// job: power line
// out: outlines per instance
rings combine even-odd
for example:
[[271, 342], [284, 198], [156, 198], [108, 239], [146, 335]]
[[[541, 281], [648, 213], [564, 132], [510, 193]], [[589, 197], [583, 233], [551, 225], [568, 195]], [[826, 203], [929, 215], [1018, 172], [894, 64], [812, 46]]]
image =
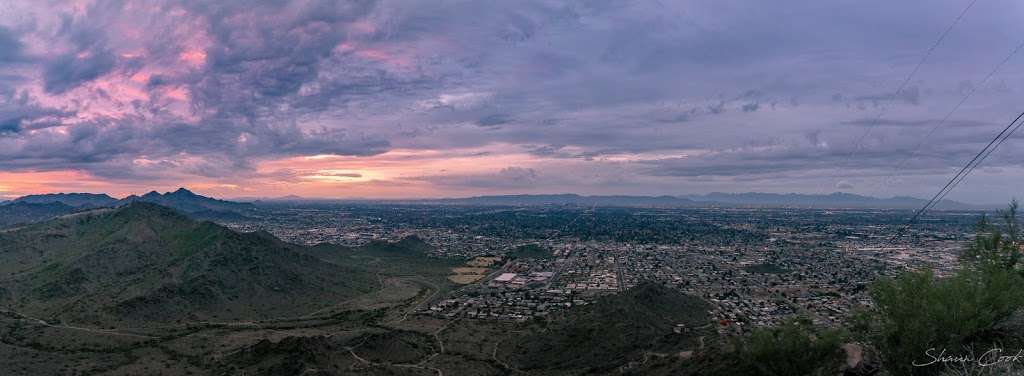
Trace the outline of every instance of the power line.
[[979, 166], [1003, 143], [1012, 136], [1012, 134], [1024, 125], [1024, 122], [1019, 122], [997, 142], [969, 169], [941, 196], [933, 206], [938, 204], [951, 191], [964, 180], [965, 180], [970, 173]]
[[[939, 46], [966, 14], [975, 4], [979, 0], [972, 0], [957, 16], [928, 49], [915, 66], [902, 82], [894, 93], [888, 98], [888, 102], [893, 101], [901, 95], [909, 83], [938, 46]], [[877, 114], [873, 120], [869, 122], [864, 132], [855, 144], [854, 148], [850, 151], [834, 171], [830, 180], [835, 180], [838, 171], [849, 162], [853, 155], [859, 151], [868, 135], [884, 114], [888, 107], [886, 106], [881, 106]], [[818, 201], [817, 197], [810, 207], [815, 207]]]
[[963, 168], [939, 193], [941, 196], [937, 198], [933, 198], [932, 202], [925, 206], [922, 215], [940, 202], [943, 196], [944, 197], [964, 179], [997, 148], [1024, 123], [1017, 123], [1017, 121], [1024, 115], [1023, 111], [1018, 117], [1005, 128]]
[[901, 170], [909, 160], [916, 156], [917, 153], [923, 145], [935, 132], [938, 128], [942, 127], [955, 112], [981, 87], [990, 79], [1014, 56], [1024, 47], [1024, 41], [1022, 41], [977, 84], [972, 87], [946, 115], [922, 137], [911, 151], [890, 173], [878, 186], [879, 187], [887, 185], [895, 175], [897, 171]]
[[993, 146], [1002, 143], [1003, 136], [1013, 132], [1018, 128], [1013, 126], [1024, 116], [1024, 111], [1009, 124], [965, 165], [937, 194], [911, 218], [911, 223], [921, 216], [925, 212], [935, 205], [940, 196], [944, 197], [948, 192], [974, 169], [978, 163], [994, 150]]
[[921, 208], [919, 209], [896, 235], [894, 241], [900, 237], [905, 230], [914, 223], [929, 210], [939, 203], [946, 195], [962, 181], [996, 149], [1024, 124], [1024, 122], [1017, 123], [1024, 116], [1024, 112], [1022, 112], [998, 134], [980, 151], [938, 192]]

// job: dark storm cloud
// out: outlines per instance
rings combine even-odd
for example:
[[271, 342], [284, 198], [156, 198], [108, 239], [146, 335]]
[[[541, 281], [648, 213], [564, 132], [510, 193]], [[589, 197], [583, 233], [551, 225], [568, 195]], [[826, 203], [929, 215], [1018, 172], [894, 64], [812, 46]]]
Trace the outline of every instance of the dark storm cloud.
[[[390, 142], [360, 130], [296, 123], [306, 115], [332, 109], [335, 100], [400, 87], [398, 80], [362, 61], [362, 67], [340, 59], [332, 51], [346, 39], [346, 26], [366, 16], [374, 2], [327, 1], [310, 3], [228, 1], [211, 3], [167, 2], [161, 4], [112, 1], [99, 1], [78, 14], [55, 7], [56, 24], [50, 31], [42, 30], [37, 34], [64, 48], [62, 53], [40, 58], [41, 89], [53, 96], [68, 95], [80, 87], [69, 104], [85, 114], [101, 107], [105, 114], [67, 127], [67, 133], [24, 133], [30, 126], [38, 129], [46, 125], [39, 119], [65, 120], [70, 111], [41, 108], [11, 101], [0, 107], [0, 124], [9, 143], [0, 156], [0, 165], [9, 168], [44, 169], [81, 168], [103, 176], [133, 176], [142, 169], [130, 161], [141, 156], [165, 167], [176, 166], [201, 176], [230, 175], [233, 169], [251, 168], [250, 159], [318, 154], [373, 155], [387, 150]], [[129, 76], [171, 65], [172, 72], [151, 74], [141, 87], [151, 95], [149, 101], [136, 99], [129, 102], [110, 92], [110, 86], [94, 87], [86, 84]], [[0, 29], [3, 62], [21, 60], [24, 48], [9, 28]], [[162, 98], [168, 90], [188, 93], [190, 119], [179, 118]], [[126, 45], [125, 34], [142, 33], [132, 46]], [[307, 83], [317, 87], [309, 96], [297, 93]], [[333, 78], [320, 77], [324, 72], [340, 66]], [[224, 164], [223, 170], [203, 165]], [[120, 111], [116, 117], [108, 116], [109, 111]], [[191, 53], [187, 62], [178, 58]]]
[[5, 120], [0, 122], [0, 136], [6, 135], [15, 134], [21, 131], [20, 122], [13, 120]]
[[[131, 119], [118, 122], [88, 123], [71, 127], [69, 134], [57, 137], [44, 133], [20, 136], [18, 146], [0, 150], [0, 168], [84, 168], [102, 177], [122, 179], [159, 177], [162, 168], [178, 168], [190, 174], [212, 177], [236, 175], [252, 168], [247, 161], [249, 157], [305, 155], [324, 153], [344, 155], [372, 155], [388, 148], [386, 141], [367, 139], [353, 139], [340, 132], [327, 130], [303, 132], [293, 127], [276, 127], [272, 129], [262, 129], [250, 127], [237, 127], [231, 123], [225, 123], [218, 127], [199, 127], [189, 124], [166, 124], [154, 129], [143, 129], [135, 126]], [[135, 162], [138, 155], [153, 159], [143, 166]], [[172, 157], [183, 154], [196, 157], [181, 160]]]
[[[225, 96], [242, 94], [240, 104], [265, 105], [264, 100], [276, 100], [295, 94], [305, 84], [317, 79], [319, 75], [347, 62], [332, 59], [332, 52], [347, 39], [346, 26], [367, 16], [374, 9], [375, 1], [321, 1], [299, 6], [286, 2], [262, 3], [256, 6], [247, 1], [233, 1], [195, 7], [195, 11], [208, 23], [214, 44], [207, 50], [207, 82], [200, 84], [200, 88], [209, 98], [203, 98], [207, 105], [220, 106]], [[346, 82], [336, 82], [341, 77], [321, 78], [317, 84], [345, 86]], [[377, 71], [377, 79], [385, 78], [382, 71]]]
[[[647, 160], [640, 163], [646, 172], [657, 176], [688, 177], [715, 176], [720, 177], [741, 177], [749, 175], [767, 176], [789, 174], [805, 174], [811, 177], [856, 176], [880, 176], [926, 174], [942, 174], [955, 172], [963, 162], [967, 161], [988, 141], [989, 137], [966, 137], [962, 134], [936, 136], [932, 145], [918, 145], [912, 135], [905, 135], [899, 140], [884, 142], [878, 138], [870, 139], [861, 144], [851, 143], [823, 146], [829, 142], [812, 133], [802, 142], [778, 141], [733, 148], [712, 150], [688, 156]], [[993, 154], [991, 165], [1017, 164], [1011, 155], [1005, 154], [997, 156]]]
[[995, 123], [972, 120], [947, 120], [943, 123], [942, 119], [931, 119], [905, 120], [881, 118], [876, 119], [866, 118], [842, 121], [843, 125], [868, 126], [881, 126], [904, 127], [916, 127], [929, 125], [933, 126], [942, 123], [946, 126], [953, 127], [967, 127], [990, 126]]
[[60, 27], [57, 31], [57, 37], [67, 42], [69, 47], [65, 52], [49, 58], [43, 63], [43, 87], [46, 92], [52, 94], [61, 94], [82, 84], [96, 79], [112, 71], [118, 59], [108, 44], [107, 33], [102, 23], [110, 13], [121, 11], [121, 3], [112, 1], [95, 5], [89, 9], [83, 17], [77, 19], [66, 16], [62, 18]]
[[509, 115], [505, 114], [493, 114], [484, 117], [478, 120], [476, 124], [483, 127], [492, 127], [501, 125], [506, 124], [512, 121], [512, 119]]
[[12, 135], [27, 130], [31, 130], [42, 129], [59, 125], [62, 119], [73, 114], [61, 110], [36, 106], [21, 105], [17, 106], [12, 106], [0, 104], [0, 134], [6, 133]]
[[86, 82], [91, 81], [111, 71], [114, 67], [116, 59], [111, 51], [102, 49], [94, 51], [88, 51], [88, 56], [82, 57], [78, 56], [81, 52], [70, 53], [61, 55], [47, 62], [44, 69], [44, 88], [48, 93], [59, 94], [78, 86]]
[[9, 28], [2, 25], [0, 25], [0, 64], [20, 61], [25, 58], [23, 57], [24, 46], [17, 34]]
[[0, 136], [16, 136], [22, 132], [48, 128], [60, 125], [62, 120], [74, 115], [74, 113], [56, 108], [47, 107], [31, 100], [27, 93], [19, 94], [12, 93], [5, 98], [0, 97]]
[[[664, 187], [694, 176], [776, 176], [797, 187], [801, 182], [790, 177], [830, 169], [862, 175], [893, 168], [910, 155], [910, 173], [933, 173], [957, 167], [1013, 111], [1024, 77], [1019, 64], [1008, 64], [919, 149], [922, 129], [927, 130], [1017, 44], [1024, 29], [1014, 17], [1024, 6], [1008, 0], [978, 3], [898, 93], [922, 55], [963, 8], [963, 1], [904, 2], [864, 1], [815, 2], [781, 1], [768, 5], [736, 0], [705, 2], [535, 1], [483, 2], [315, 1], [96, 1], [82, 8], [28, 3], [24, 12], [0, 16], [0, 96], [35, 95], [30, 101], [0, 103], [0, 167], [23, 169], [80, 169], [104, 176], [148, 176], [166, 168], [203, 176], [224, 176], [252, 169], [260, 160], [318, 154], [369, 156], [395, 149], [440, 150], [510, 146], [553, 166], [553, 173], [539, 166], [460, 178], [464, 185], [485, 188], [489, 178], [499, 182], [555, 175], [570, 161], [614, 164]], [[990, 164], [1013, 166], [1012, 158], [994, 156]]]
[[507, 189], [530, 188], [537, 186], [541, 181], [541, 177], [536, 169], [511, 166], [503, 168], [495, 173], [459, 174], [430, 175], [410, 178], [410, 180], [426, 181], [442, 186], [462, 188]]
[[358, 173], [338, 173], [322, 172], [318, 172], [319, 175], [336, 177], [347, 178], [359, 178], [363, 177], [363, 175]]
[[920, 103], [921, 97], [920, 88], [917, 86], [912, 86], [898, 92], [864, 95], [855, 97], [854, 100], [859, 101], [866, 101], [871, 103], [876, 106], [882, 103], [886, 103], [894, 101], [902, 102], [913, 105], [916, 105]]

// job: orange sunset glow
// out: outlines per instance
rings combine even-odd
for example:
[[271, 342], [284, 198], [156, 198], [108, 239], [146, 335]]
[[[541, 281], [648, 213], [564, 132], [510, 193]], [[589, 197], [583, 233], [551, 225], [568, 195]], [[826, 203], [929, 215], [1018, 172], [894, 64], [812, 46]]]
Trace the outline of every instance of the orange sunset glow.
[[1020, 201], [1024, 182], [1024, 0], [686, 0], [0, 0], [0, 375], [471, 376], [589, 375], [900, 376], [1024, 374], [1024, 239]]
[[[389, 2], [212, 2], [83, 0], [57, 3], [14, 1], [0, 11], [0, 197], [60, 191], [104, 192], [119, 196], [186, 186], [206, 194], [228, 197], [406, 198], [529, 193], [669, 195], [744, 191], [926, 195], [922, 189], [958, 167], [1012, 109], [1021, 71], [1012, 54], [989, 75], [963, 67], [969, 63], [949, 55], [965, 49], [969, 56], [996, 56], [971, 49], [1000, 48], [952, 39], [959, 47], [935, 50], [935, 63], [914, 67], [905, 55], [924, 44], [914, 36], [873, 38], [844, 34], [852, 25], [821, 24], [806, 16], [798, 30], [831, 30], [845, 45], [804, 39], [786, 51], [763, 47], [790, 37], [770, 24], [736, 22], [760, 13], [705, 4], [670, 6], [627, 2], [611, 9], [592, 4], [562, 4], [411, 7]], [[1015, 159], [996, 153], [974, 179], [985, 181], [954, 193], [964, 200], [993, 201], [1005, 187], [1022, 184]], [[897, 93], [879, 83], [901, 80], [903, 70], [916, 72]], [[685, 15], [742, 12], [729, 21]], [[1000, 23], [970, 22], [961, 27], [984, 29]], [[722, 37], [716, 42], [694, 37], [711, 31]], [[961, 103], [953, 113], [942, 109], [949, 103]], [[972, 73], [954, 79], [945, 71]], [[923, 142], [919, 128], [931, 129]]]

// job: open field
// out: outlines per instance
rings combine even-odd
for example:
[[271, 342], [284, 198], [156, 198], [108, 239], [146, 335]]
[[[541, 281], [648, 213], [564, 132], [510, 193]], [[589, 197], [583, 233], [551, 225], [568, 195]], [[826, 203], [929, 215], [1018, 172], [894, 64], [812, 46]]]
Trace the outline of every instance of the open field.
[[496, 263], [501, 262], [502, 258], [498, 256], [478, 256], [467, 262], [466, 265], [473, 267], [488, 267]]
[[487, 268], [467, 267], [457, 267], [452, 269], [453, 272], [457, 274], [485, 274], [488, 270]]
[[478, 282], [485, 277], [492, 270], [488, 268], [501, 260], [501, 258], [496, 256], [478, 256], [466, 262], [463, 266], [454, 267], [450, 270], [452, 274], [447, 277], [448, 280], [458, 285], [467, 285]]
[[478, 281], [485, 276], [481, 274], [460, 274], [458, 275], [452, 275], [447, 278], [454, 283], [464, 285], [471, 284]]

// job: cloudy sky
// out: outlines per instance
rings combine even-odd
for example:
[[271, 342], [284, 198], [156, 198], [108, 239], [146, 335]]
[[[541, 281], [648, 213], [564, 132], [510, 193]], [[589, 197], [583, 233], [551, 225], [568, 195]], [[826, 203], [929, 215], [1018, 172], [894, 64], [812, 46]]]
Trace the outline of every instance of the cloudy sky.
[[[1024, 53], [1010, 55], [1024, 39], [1024, 2], [1007, 0], [972, 0], [698, 1], [264, 1], [104, 1], [0, 0], [0, 197], [60, 191], [106, 192], [118, 195], [186, 186], [216, 196], [428, 197], [507, 193], [674, 194], [747, 191], [929, 196], [1024, 108]], [[1002, 202], [1023, 192], [1022, 143], [1014, 137], [949, 197], [970, 202]], [[947, 37], [934, 46], [951, 24]]]

